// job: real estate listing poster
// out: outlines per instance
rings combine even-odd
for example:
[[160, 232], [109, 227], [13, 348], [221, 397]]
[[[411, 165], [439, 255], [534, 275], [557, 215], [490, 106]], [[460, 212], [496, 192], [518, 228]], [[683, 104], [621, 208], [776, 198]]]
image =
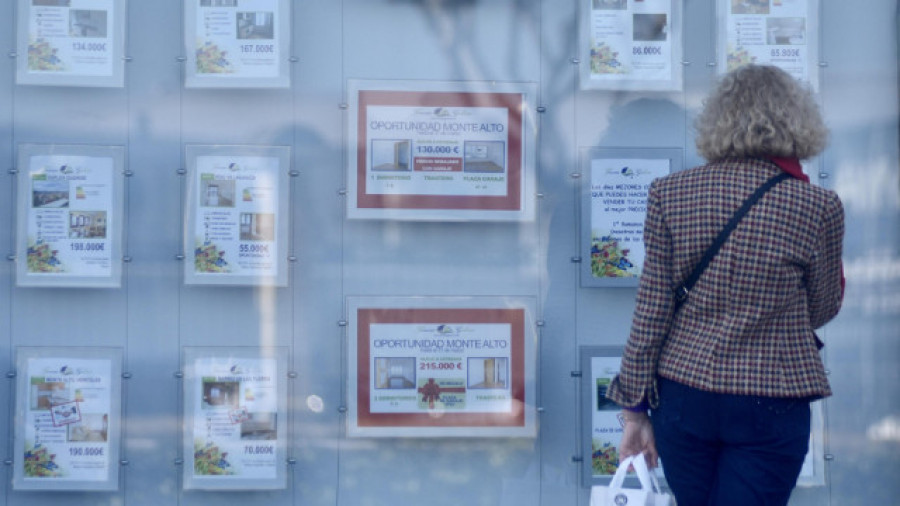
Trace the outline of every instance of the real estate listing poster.
[[583, 464], [587, 483], [596, 483], [598, 478], [608, 480], [615, 474], [619, 462], [618, 449], [624, 430], [624, 421], [621, 417], [621, 409], [618, 405], [606, 398], [606, 390], [620, 369], [622, 347], [598, 347], [581, 347], [581, 357], [584, 395], [586, 401], [581, 406], [588, 411], [583, 418], [589, 433], [584, 449], [590, 451], [590, 458], [586, 458]]
[[666, 90], [680, 90], [682, 86], [681, 2], [669, 0], [580, 0], [582, 12], [581, 17], [581, 86], [586, 89]]
[[271, 285], [287, 286], [287, 249], [290, 148], [279, 146], [264, 147], [242, 146], [211, 146], [189, 145], [185, 149], [189, 180], [186, 227], [185, 282], [191, 284]]
[[44, 286], [119, 287], [121, 280], [124, 186], [123, 180], [124, 148], [119, 146], [93, 146], [24, 144], [19, 146], [18, 196], [19, 203], [17, 252], [17, 286]]
[[514, 83], [436, 83], [351, 81], [348, 154], [350, 191], [348, 198], [348, 218], [361, 218], [453, 221], [457, 220], [527, 220], [533, 218], [534, 166], [533, 85]]
[[286, 0], [188, 0], [184, 2], [185, 9], [186, 87], [288, 87], [290, 83], [289, 63], [290, 25], [290, 3]]
[[184, 453], [186, 460], [183, 471], [184, 489], [278, 489], [286, 487], [286, 350], [271, 348], [253, 350], [241, 348], [189, 347], [184, 350], [186, 373], [184, 377]]
[[662, 148], [645, 149], [633, 148], [589, 148], [582, 151], [582, 168], [588, 177], [584, 179], [582, 218], [582, 230], [583, 254], [591, 261], [583, 263], [582, 286], [636, 286], [643, 267], [645, 252], [643, 237], [644, 222], [647, 210], [648, 191], [653, 180], [681, 167], [681, 150]]
[[118, 489], [121, 353], [120, 349], [54, 348], [20, 347], [17, 351], [17, 388], [14, 487], [20, 490], [114, 490]]
[[124, 85], [124, 62], [123, 55], [126, 0], [18, 0], [18, 27], [17, 80], [19, 84], [120, 87]]
[[507, 306], [483, 304], [477, 298], [469, 301], [469, 305], [446, 301], [432, 303], [431, 307], [419, 304], [422, 300], [403, 302], [368, 301], [352, 298], [350, 302], [351, 311], [350, 360], [350, 436], [429, 437], [530, 437], [535, 435], [534, 410], [534, 341], [530, 306], [516, 303]]
[[[618, 451], [624, 431], [624, 420], [621, 414], [622, 408], [606, 397], [607, 389], [619, 371], [624, 350], [623, 346], [580, 346], [580, 358], [582, 395], [581, 432], [582, 450], [585, 455], [582, 464], [582, 483], [586, 488], [595, 485], [608, 484], [618, 467], [619, 461]], [[805, 458], [797, 483], [799, 487], [825, 486], [824, 421], [822, 401], [811, 403], [811, 429], [808, 452]], [[661, 461], [661, 467], [655, 471], [661, 479], [665, 480], [665, 470]]]
[[814, 90], [818, 88], [818, 49], [819, 45], [818, 22], [819, 0], [719, 0], [719, 70], [725, 73], [748, 63], [777, 66], [801, 81], [809, 84]]

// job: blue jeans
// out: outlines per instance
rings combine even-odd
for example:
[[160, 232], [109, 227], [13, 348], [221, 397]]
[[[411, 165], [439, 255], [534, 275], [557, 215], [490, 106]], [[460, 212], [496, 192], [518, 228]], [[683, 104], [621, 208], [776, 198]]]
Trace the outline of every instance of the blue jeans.
[[709, 393], [661, 378], [659, 382], [660, 405], [650, 413], [656, 441], [666, 479], [680, 506], [770, 506], [787, 504], [800, 472], [808, 447], [810, 432], [809, 399], [775, 398]]

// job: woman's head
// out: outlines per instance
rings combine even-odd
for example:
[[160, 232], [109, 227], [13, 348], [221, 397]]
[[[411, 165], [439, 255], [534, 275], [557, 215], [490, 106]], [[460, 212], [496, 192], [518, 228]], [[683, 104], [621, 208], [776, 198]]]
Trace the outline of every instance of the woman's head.
[[811, 93], [794, 78], [782, 70], [771, 66], [745, 65], [725, 75], [706, 102], [695, 123], [697, 134], [696, 143], [699, 154], [709, 161], [715, 161], [730, 157], [756, 157], [767, 156], [809, 158], [824, 150], [828, 133]]

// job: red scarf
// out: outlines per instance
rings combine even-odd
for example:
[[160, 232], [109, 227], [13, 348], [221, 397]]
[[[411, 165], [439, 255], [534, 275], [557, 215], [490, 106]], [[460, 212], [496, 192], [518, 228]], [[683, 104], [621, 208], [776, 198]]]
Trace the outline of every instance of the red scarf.
[[785, 172], [795, 178], [803, 181], [809, 183], [810, 179], [807, 175], [803, 173], [801, 164], [797, 158], [773, 157], [769, 157], [769, 159]]

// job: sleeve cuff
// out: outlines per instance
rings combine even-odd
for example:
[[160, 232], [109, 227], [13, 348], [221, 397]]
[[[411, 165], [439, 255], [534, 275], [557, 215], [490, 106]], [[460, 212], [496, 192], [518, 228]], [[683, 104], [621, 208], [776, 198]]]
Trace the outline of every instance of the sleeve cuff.
[[635, 406], [631, 407], [624, 407], [622, 408], [628, 411], [641, 413], [640, 412], [645, 413], [650, 408], [648, 400], [643, 400]]

